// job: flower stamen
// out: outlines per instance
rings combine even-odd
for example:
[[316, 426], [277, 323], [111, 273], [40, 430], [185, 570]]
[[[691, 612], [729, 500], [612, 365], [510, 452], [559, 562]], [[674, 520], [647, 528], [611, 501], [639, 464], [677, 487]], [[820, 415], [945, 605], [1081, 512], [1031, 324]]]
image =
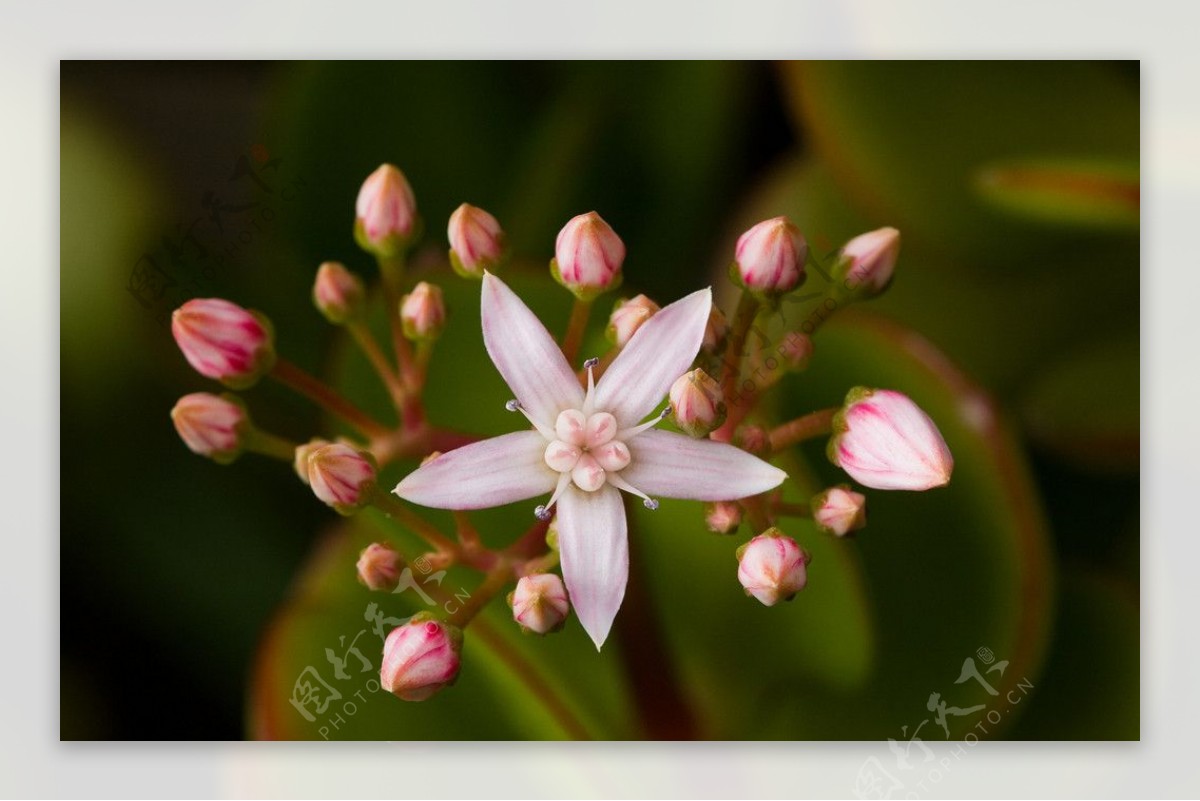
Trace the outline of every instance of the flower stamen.
[[615, 439], [622, 441], [626, 441], [655, 426], [664, 419], [671, 413], [671, 408], [669, 404], [657, 416], [637, 426], [619, 431], [616, 435]]
[[505, 403], [505, 409], [510, 412], [519, 412], [548, 440], [553, 440], [557, 438], [554, 431], [548, 428], [530, 416], [518, 399], [511, 399]]
[[659, 506], [659, 502], [651, 498], [643, 492], [626, 481], [618, 473], [609, 473], [606, 480], [615, 487], [619, 489], [642, 498], [644, 506], [651, 511], [656, 510]]
[[590, 416], [593, 410], [593, 399], [595, 388], [594, 369], [599, 363], [599, 358], [593, 357], [584, 361], [584, 367], [587, 371], [587, 389], [582, 407], [582, 411], [585, 415]]

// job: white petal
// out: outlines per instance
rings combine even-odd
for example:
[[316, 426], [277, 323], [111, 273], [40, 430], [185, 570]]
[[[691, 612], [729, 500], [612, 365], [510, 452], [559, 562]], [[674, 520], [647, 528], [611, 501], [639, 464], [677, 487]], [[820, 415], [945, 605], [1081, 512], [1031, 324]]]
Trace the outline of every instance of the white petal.
[[482, 284], [481, 316], [484, 341], [488, 354], [528, 415], [552, 429], [559, 413], [568, 408], [579, 408], [583, 403], [584, 393], [575, 374], [566, 361], [560, 348], [530, 309], [499, 279], [486, 272]]
[[400, 497], [413, 503], [435, 508], [464, 510], [493, 507], [549, 493], [555, 486], [558, 477], [545, 463], [546, 440], [537, 431], [519, 431], [478, 442], [447, 452], [430, 461], [403, 479], [393, 491]]
[[566, 491], [558, 501], [557, 512], [558, 543], [563, 574], [571, 602], [581, 623], [599, 650], [606, 639], [623, 598], [628, 574], [628, 549], [626, 519], [620, 491], [610, 486], [604, 486], [594, 492], [585, 492], [573, 487]]
[[623, 428], [633, 426], [652, 411], [664, 397], [674, 381], [689, 369], [702, 343], [711, 308], [711, 289], [706, 288], [693, 293], [665, 307], [640, 327], [604, 374], [596, 387], [593, 408], [614, 414]]
[[708, 501], [734, 500], [762, 493], [779, 485], [786, 477], [786, 473], [757, 457], [731, 445], [704, 439], [696, 439], [674, 432], [651, 429], [639, 435], [627, 443], [632, 455], [631, 464], [619, 474], [626, 482], [651, 496]]

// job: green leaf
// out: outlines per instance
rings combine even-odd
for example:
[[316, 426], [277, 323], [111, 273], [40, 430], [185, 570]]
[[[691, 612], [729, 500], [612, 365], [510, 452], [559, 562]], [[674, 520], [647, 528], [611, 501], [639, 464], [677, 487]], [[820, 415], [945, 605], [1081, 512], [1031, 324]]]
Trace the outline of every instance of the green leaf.
[[[1039, 267], [1050, 252], [1069, 247], [1102, 250], [1109, 243], [1080, 239], [1078, 225], [1046, 227], [1046, 214], [1015, 216], [997, 206], [995, 194], [979, 193], [978, 177], [995, 164], [1048, 155], [1060, 160], [1138, 162], [1140, 145], [1139, 86], [1112, 63], [1072, 62], [909, 62], [810, 62], [786, 64], [783, 73], [792, 110], [811, 137], [815, 150], [831, 165], [839, 183], [852, 197], [859, 210], [886, 219], [911, 238], [976, 267], [1006, 272]], [[1027, 192], [1023, 207], [1033, 205]]]
[[[1031, 374], [1042, 371], [1046, 362], [1091, 343], [1096, 330], [1135, 332], [1139, 311], [1139, 279], [1137, 242], [1112, 243], [1100, 250], [1073, 247], [1044, 253], [1024, 264], [1013, 261], [1006, 270], [987, 269], [988, 254], [983, 252], [962, 255], [901, 228], [902, 244], [894, 281], [885, 294], [871, 303], [871, 308], [898, 319], [931, 339], [973, 377], [1006, 400], [1022, 391]], [[793, 219], [809, 239], [814, 253], [825, 258], [852, 236], [880, 226], [896, 224], [899, 220], [883, 214], [860, 213], [826, 161], [794, 157], [783, 160], [769, 173], [737, 220], [738, 231], [758, 220], [784, 213]], [[786, 298], [781, 311], [789, 324], [799, 326], [810, 308], [798, 300], [822, 291], [827, 279], [810, 266], [808, 283], [796, 294]]]
[[1135, 331], [1131, 336], [1114, 341], [1092, 343], [1060, 358], [1049, 361], [1031, 380], [1024, 392], [1020, 408], [1027, 428], [1036, 443], [1077, 466], [1129, 472], [1138, 470], [1140, 443], [1140, 354]]
[[[1043, 516], [1020, 451], [997, 407], [922, 337], [882, 318], [861, 312], [844, 314], [819, 333], [811, 369], [788, 382], [780, 410], [789, 416], [811, 409], [839, 405], [848, 385], [896, 389], [912, 397], [938, 424], [956, 460], [950, 486], [925, 493], [867, 491], [869, 524], [852, 542], [838, 543], [856, 555], [869, 602], [870, 623], [878, 638], [865, 683], [853, 693], [799, 692], [790, 702], [777, 705], [766, 735], [784, 737], [799, 730], [812, 737], [900, 738], [902, 727], [912, 728], [929, 715], [925, 705], [933, 691], [961, 707], [994, 700], [975, 684], [955, 685], [964, 661], [984, 647], [1009, 664], [1002, 678], [993, 682], [1001, 692], [1023, 678], [1037, 676], [1045, 647], [1054, 588]], [[847, 480], [845, 474], [828, 464], [820, 441], [805, 449], [824, 486]], [[951, 720], [951, 734], [959, 737], [975, 720]], [[820, 575], [822, 565], [814, 560], [809, 581]]]
[[1058, 633], [1043, 676], [1036, 681], [1034, 691], [1013, 734], [1014, 738], [1032, 740], [1136, 740], [1140, 738], [1140, 635], [1136, 588], [1099, 574], [1073, 570], [1063, 581], [1060, 607], [1055, 628]]
[[1008, 161], [985, 165], [976, 173], [976, 185], [981, 196], [1004, 211], [1030, 220], [1083, 228], [1136, 230], [1140, 222], [1140, 182], [1137, 164], [1114, 162], [1042, 159]]

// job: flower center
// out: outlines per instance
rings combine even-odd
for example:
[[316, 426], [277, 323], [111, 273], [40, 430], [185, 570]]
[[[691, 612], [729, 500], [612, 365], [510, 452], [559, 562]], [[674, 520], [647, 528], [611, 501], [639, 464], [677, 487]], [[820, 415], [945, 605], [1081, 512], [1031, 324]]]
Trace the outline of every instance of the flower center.
[[551, 469], [560, 474], [556, 487], [549, 501], [535, 508], [535, 515], [542, 520], [548, 520], [553, 516], [550, 510], [565, 489], [572, 484], [585, 492], [595, 492], [607, 484], [642, 498], [644, 506], [651, 510], [657, 510], [659, 503], [618, 475], [631, 463], [631, 453], [626, 443], [642, 432], [653, 427], [671, 411], [669, 405], [657, 417], [630, 428], [620, 430], [617, 419], [610, 413], [595, 411], [593, 405], [595, 386], [593, 371], [600, 359], [592, 358], [583, 363], [588, 373], [588, 387], [582, 409], [566, 409], [558, 415], [553, 430], [529, 415], [518, 400], [510, 400], [505, 405], [509, 412], [521, 412], [548, 441], [543, 459]]
[[617, 439], [618, 425], [614, 416], [606, 412], [596, 412], [586, 416], [582, 410], [569, 409], [559, 413], [554, 430], [557, 438], [548, 443], [544, 456], [546, 464], [553, 470], [562, 474], [570, 473], [571, 480], [580, 490], [594, 492], [604, 485], [610, 472], [617, 472], [628, 466], [632, 458], [627, 444]]

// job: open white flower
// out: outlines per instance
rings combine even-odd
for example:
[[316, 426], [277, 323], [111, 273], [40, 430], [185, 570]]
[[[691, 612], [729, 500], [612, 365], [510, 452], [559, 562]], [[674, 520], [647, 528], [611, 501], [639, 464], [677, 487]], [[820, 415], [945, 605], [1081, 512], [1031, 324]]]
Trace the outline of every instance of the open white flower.
[[787, 474], [762, 460], [730, 445], [652, 428], [664, 415], [642, 422], [661, 402], [673, 382], [689, 369], [701, 345], [711, 309], [711, 290], [700, 290], [662, 309], [639, 328], [597, 384], [592, 381], [590, 361], [586, 393], [551, 335], [522, 301], [499, 279], [486, 273], [482, 285], [482, 327], [486, 350], [516, 397], [508, 407], [523, 412], [535, 429], [507, 434], [444, 453], [407, 476], [394, 490], [399, 497], [428, 507], [463, 510], [491, 507], [553, 493], [549, 501], [535, 510], [539, 517], [548, 518], [557, 503], [558, 542], [564, 579], [578, 617], [599, 650], [608, 634], [624, 594], [628, 571], [627, 527], [620, 489], [639, 496], [650, 510], [659, 505], [651, 496], [711, 501], [733, 500], [762, 493], [780, 484]]

